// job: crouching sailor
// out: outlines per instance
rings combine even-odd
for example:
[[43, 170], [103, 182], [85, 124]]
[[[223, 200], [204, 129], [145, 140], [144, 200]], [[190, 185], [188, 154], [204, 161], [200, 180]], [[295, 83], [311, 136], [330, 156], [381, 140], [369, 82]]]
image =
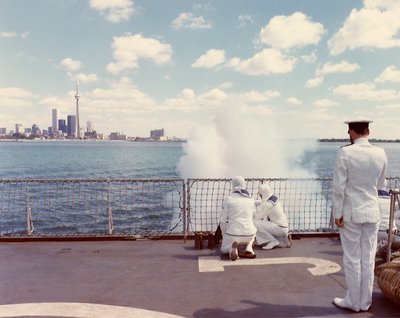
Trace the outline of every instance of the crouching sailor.
[[275, 247], [291, 247], [291, 242], [287, 218], [279, 199], [271, 190], [267, 184], [262, 184], [257, 191], [260, 199], [256, 200], [256, 209], [253, 220], [254, 224], [257, 228], [256, 241], [258, 245], [267, 250], [272, 249]]
[[225, 198], [224, 205], [220, 219], [220, 225], [222, 233], [222, 241], [220, 250], [222, 254], [229, 254], [230, 259], [234, 261], [239, 258], [239, 252], [238, 250], [239, 244], [245, 244], [246, 246], [244, 254], [247, 257], [254, 258], [255, 254], [252, 247], [255, 237], [256, 229], [253, 223], [254, 201], [249, 193], [245, 188], [245, 179], [241, 176], [237, 176], [232, 179], [232, 185], [233, 189], [231, 194]]

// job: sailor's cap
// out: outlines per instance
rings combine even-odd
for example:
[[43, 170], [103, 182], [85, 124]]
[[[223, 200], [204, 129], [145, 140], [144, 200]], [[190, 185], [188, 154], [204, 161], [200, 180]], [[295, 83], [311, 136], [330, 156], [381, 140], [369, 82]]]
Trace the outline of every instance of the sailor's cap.
[[346, 124], [362, 123], [368, 123], [368, 124], [373, 122], [373, 121], [368, 119], [362, 118], [358, 118], [356, 119], [350, 120], [343, 122]]

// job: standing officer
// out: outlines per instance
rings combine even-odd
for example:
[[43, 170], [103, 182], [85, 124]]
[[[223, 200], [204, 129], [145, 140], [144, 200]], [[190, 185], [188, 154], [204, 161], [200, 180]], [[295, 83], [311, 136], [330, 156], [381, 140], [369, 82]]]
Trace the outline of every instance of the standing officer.
[[369, 143], [368, 139], [370, 120], [356, 120], [347, 122], [351, 144], [340, 148], [337, 153], [333, 178], [333, 212], [335, 223], [339, 228], [343, 252], [343, 262], [347, 288], [347, 292], [345, 298], [335, 298], [333, 302], [336, 306], [357, 311], [367, 311], [372, 303], [372, 296], [374, 277], [375, 256], [380, 215], [378, 200], [378, 190], [384, 187], [387, 162], [387, 158], [384, 150]]

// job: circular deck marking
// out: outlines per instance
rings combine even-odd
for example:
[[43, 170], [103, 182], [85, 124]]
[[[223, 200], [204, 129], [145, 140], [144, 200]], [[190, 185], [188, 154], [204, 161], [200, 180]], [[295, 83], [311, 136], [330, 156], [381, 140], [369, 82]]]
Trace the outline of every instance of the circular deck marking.
[[16, 304], [0, 305], [0, 317], [36, 316], [68, 317], [107, 318], [135, 317], [146, 318], [182, 318], [181, 316], [165, 313], [137, 308], [118, 306], [97, 304], [81, 303], [56, 302], [54, 303], [28, 303]]
[[199, 268], [199, 272], [213, 272], [224, 271], [224, 266], [233, 266], [256, 265], [265, 265], [288, 264], [299, 264], [301, 263], [314, 265], [314, 267], [306, 269], [313, 275], [325, 275], [334, 273], [340, 271], [341, 269], [340, 265], [334, 262], [327, 260], [317, 258], [303, 257], [268, 258], [246, 259], [240, 259], [234, 262], [225, 260], [221, 260], [220, 256], [201, 256], [198, 260]]

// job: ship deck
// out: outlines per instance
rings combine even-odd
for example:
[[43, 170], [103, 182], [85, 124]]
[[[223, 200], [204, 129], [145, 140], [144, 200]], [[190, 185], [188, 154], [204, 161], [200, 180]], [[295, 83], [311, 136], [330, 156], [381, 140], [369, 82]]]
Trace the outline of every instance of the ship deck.
[[332, 306], [333, 297], [343, 297], [345, 293], [345, 280], [342, 265], [342, 250], [338, 237], [305, 237], [293, 241], [292, 248], [280, 248], [268, 251], [256, 249], [257, 259], [239, 259], [233, 262], [219, 254], [219, 249], [195, 249], [193, 240], [151, 240], [91, 241], [56, 241], [0, 242], [0, 317], [209, 317], [346, 317], [350, 315], [358, 317], [400, 317], [400, 308], [385, 297], [375, 282], [372, 308], [367, 312], [354, 313]]

